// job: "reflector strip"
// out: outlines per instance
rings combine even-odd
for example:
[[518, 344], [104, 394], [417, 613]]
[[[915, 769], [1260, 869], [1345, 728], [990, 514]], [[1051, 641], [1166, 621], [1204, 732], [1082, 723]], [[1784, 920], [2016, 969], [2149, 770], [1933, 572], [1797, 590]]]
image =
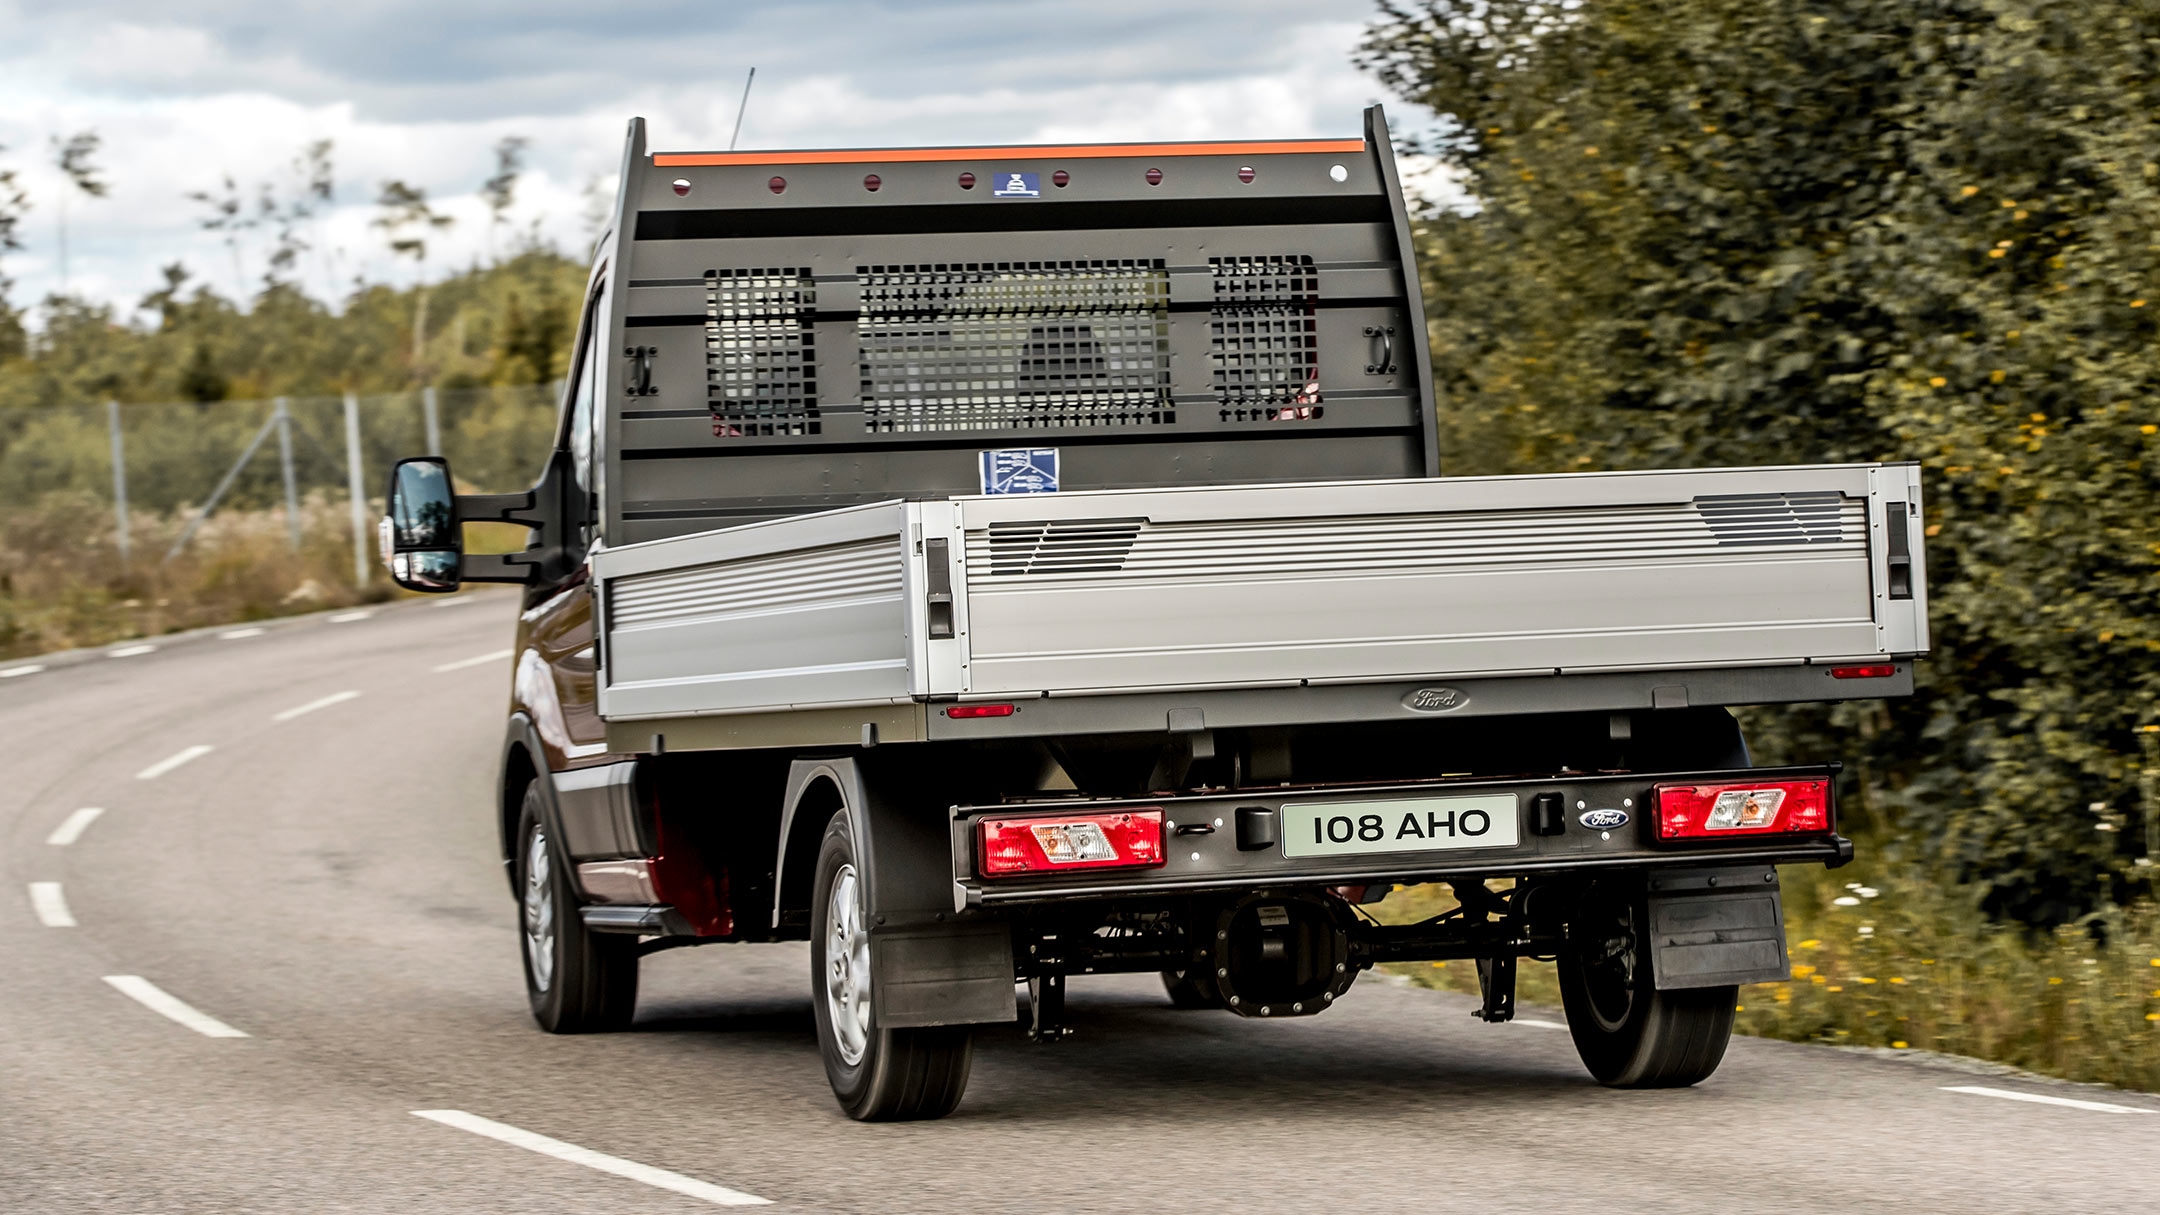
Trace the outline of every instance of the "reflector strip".
[[989, 705], [955, 706], [945, 710], [947, 717], [957, 719], [1003, 717], [1012, 716], [1015, 707], [1010, 704], [991, 704]]
[[1892, 677], [1897, 673], [1897, 668], [1892, 664], [1834, 667], [1831, 670], [1832, 677], [1838, 679], [1883, 678]]
[[1309, 153], [1362, 154], [1366, 149], [1362, 139], [1334, 140], [1110, 145], [1061, 145], [948, 148], [858, 149], [697, 153], [654, 153], [651, 162], [656, 167], [693, 167], [698, 166], [932, 162], [995, 159], [1003, 161], [1221, 155], [1255, 155]]

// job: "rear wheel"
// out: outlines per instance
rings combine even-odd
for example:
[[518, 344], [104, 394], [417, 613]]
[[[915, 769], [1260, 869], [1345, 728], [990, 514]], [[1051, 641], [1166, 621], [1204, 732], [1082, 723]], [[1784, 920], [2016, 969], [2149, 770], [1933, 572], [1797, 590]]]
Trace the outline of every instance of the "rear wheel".
[[1571, 925], [1569, 948], [1560, 956], [1558, 971], [1569, 1028], [1583, 1063], [1602, 1085], [1624, 1088], [1680, 1087], [1695, 1084], [1713, 1073], [1723, 1058], [1732, 1030], [1737, 988], [1726, 986], [1660, 991], [1655, 986], [1650, 962], [1646, 904], [1638, 893], [1593, 891], [1583, 902]]
[[551, 1033], [602, 1032], [627, 1028], [634, 1014], [638, 977], [637, 938], [631, 935], [592, 933], [583, 926], [566, 856], [546, 827], [538, 780], [528, 785], [522, 804], [518, 831], [517, 888], [520, 895], [524, 969], [529, 1001], [536, 1022]]
[[813, 1005], [821, 1054], [834, 1095], [850, 1117], [866, 1121], [933, 1119], [949, 1114], [957, 1105], [967, 1084], [972, 1054], [972, 1032], [969, 1027], [883, 1028], [876, 1024], [868, 914], [863, 871], [843, 812], [835, 815], [826, 831], [816, 861], [812, 909]]

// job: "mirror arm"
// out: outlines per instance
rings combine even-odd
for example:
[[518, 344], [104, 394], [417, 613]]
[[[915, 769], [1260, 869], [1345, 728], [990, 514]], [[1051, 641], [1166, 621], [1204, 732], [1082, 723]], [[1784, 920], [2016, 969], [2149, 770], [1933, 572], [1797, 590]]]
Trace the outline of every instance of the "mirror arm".
[[456, 497], [456, 512], [460, 523], [495, 522], [523, 525], [529, 527], [544, 527], [549, 521], [538, 508], [538, 495], [533, 489], [516, 493], [460, 495]]

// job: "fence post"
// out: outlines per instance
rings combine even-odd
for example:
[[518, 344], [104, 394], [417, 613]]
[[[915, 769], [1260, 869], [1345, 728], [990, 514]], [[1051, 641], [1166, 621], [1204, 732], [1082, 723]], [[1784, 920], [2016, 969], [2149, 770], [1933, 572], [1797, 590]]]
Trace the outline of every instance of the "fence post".
[[348, 478], [356, 583], [364, 587], [368, 581], [366, 506], [364, 494], [358, 401], [357, 393], [347, 391], [343, 400], [347, 450]]
[[284, 496], [291, 547], [296, 552], [301, 548], [302, 540], [301, 523], [297, 505], [297, 496], [291, 432], [291, 422], [288, 397], [279, 396], [275, 401]]
[[427, 454], [440, 457], [443, 453], [440, 432], [437, 390], [433, 385], [423, 386], [422, 396]]
[[115, 506], [117, 548], [122, 564], [126, 565], [130, 559], [129, 510], [126, 483], [124, 446], [117, 400], [108, 400], [106, 404], [109, 427]]

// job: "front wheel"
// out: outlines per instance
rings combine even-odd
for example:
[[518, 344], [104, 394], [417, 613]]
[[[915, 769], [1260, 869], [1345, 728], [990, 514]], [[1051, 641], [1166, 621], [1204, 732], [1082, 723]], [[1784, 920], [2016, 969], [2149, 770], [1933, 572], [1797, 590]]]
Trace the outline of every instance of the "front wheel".
[[517, 887], [520, 896], [524, 970], [531, 1011], [542, 1028], [552, 1033], [603, 1032], [628, 1028], [634, 1013], [638, 982], [637, 937], [593, 932], [584, 929], [565, 854], [549, 832], [542, 811], [542, 796], [536, 779], [524, 793], [518, 830]]
[[1737, 994], [1735, 985], [1659, 991], [1653, 981], [1647, 929], [1647, 907], [1640, 895], [1595, 890], [1584, 899], [1570, 927], [1570, 946], [1560, 955], [1558, 972], [1569, 1029], [1583, 1063], [1601, 1084], [1619, 1088], [1685, 1087], [1707, 1078], [1718, 1068], [1731, 1037]]
[[814, 1013], [821, 1056], [834, 1094], [849, 1117], [865, 1121], [935, 1119], [952, 1112], [965, 1090], [972, 1058], [972, 1032], [969, 1027], [883, 1028], [876, 1024], [871, 950], [863, 862], [857, 857], [845, 812], [836, 813], [826, 831], [816, 860], [811, 940]]

